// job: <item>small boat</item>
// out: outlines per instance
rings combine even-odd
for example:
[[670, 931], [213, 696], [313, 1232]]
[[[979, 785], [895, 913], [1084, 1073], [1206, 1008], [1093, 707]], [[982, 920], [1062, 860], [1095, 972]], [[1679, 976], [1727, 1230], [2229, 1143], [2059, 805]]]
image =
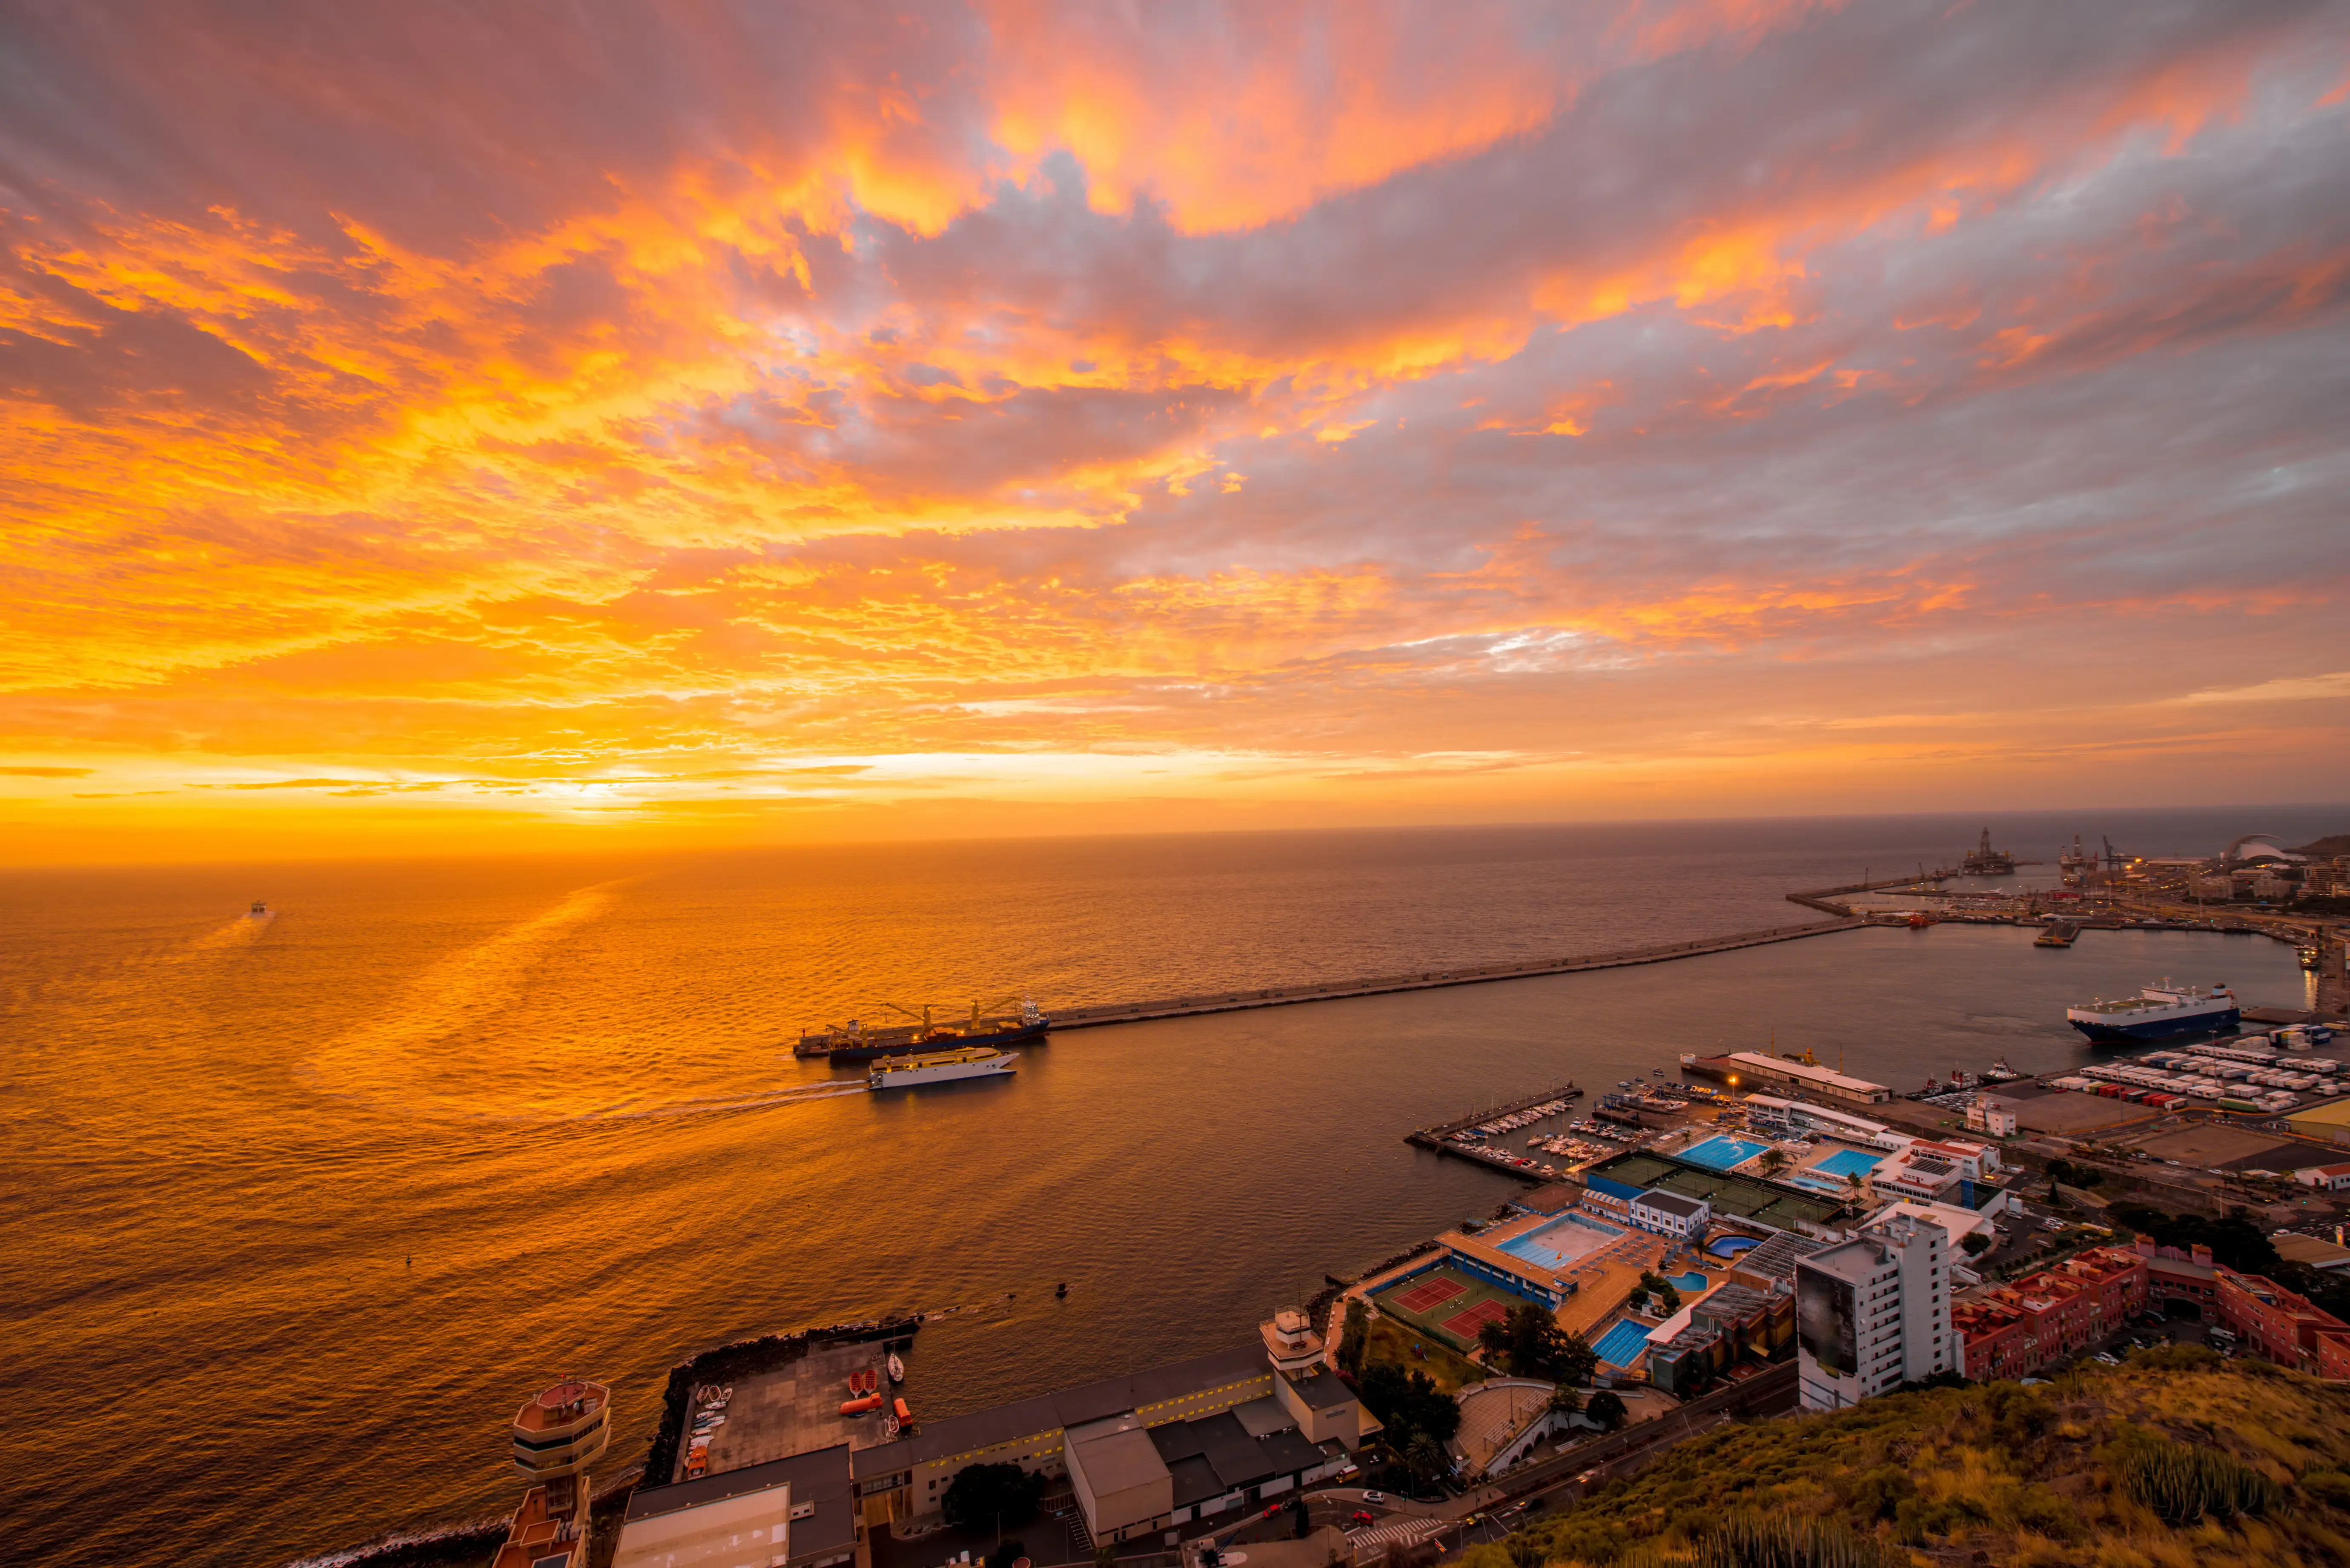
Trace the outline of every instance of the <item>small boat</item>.
[[845, 1417], [867, 1414], [881, 1407], [883, 1404], [882, 1397], [876, 1393], [845, 1402], [839, 1407], [839, 1414]]
[[265, 917], [272, 913], [264, 900], [257, 898], [252, 901], [248, 912], [250, 917], [256, 918]]
[[2009, 1064], [2005, 1057], [2002, 1054], [1981, 1075], [1989, 1082], [2011, 1082], [2022, 1075]]
[[887, 1369], [889, 1381], [894, 1385], [900, 1384], [904, 1381], [905, 1374], [904, 1365], [898, 1355], [892, 1353], [888, 1356]]
[[1055, 1293], [1056, 1299], [1064, 1299], [1067, 1296], [1069, 1288], [1066, 1281], [1057, 1285]]

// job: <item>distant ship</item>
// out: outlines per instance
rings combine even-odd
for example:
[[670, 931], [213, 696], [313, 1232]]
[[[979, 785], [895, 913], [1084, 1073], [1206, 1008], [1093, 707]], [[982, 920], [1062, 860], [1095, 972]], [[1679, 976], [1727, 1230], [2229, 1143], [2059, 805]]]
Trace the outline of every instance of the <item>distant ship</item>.
[[250, 918], [260, 918], [268, 916], [271, 912], [264, 900], [257, 898], [252, 901], [248, 913]]
[[2144, 987], [2138, 998], [2097, 1002], [2067, 1009], [2067, 1020], [2095, 1044], [2123, 1044], [2157, 1040], [2183, 1034], [2230, 1032], [2238, 1027], [2241, 1016], [2237, 999], [2225, 983], [2216, 983], [2210, 989], [2174, 986], [2167, 980], [2159, 985]]
[[871, 1028], [858, 1019], [802, 1034], [794, 1052], [800, 1057], [825, 1056], [835, 1062], [854, 1062], [962, 1046], [1003, 1047], [1044, 1037], [1052, 1023], [1031, 999], [1007, 997], [992, 1003], [973, 1002], [969, 1020], [945, 1023], [933, 1022], [934, 1008], [926, 1006], [918, 1011], [895, 1004], [885, 1004], [918, 1022], [901, 1025]]
[[1014, 1073], [1016, 1054], [973, 1044], [957, 1050], [890, 1057], [879, 1062], [868, 1074], [869, 1087], [877, 1091], [980, 1077], [1007, 1075]]

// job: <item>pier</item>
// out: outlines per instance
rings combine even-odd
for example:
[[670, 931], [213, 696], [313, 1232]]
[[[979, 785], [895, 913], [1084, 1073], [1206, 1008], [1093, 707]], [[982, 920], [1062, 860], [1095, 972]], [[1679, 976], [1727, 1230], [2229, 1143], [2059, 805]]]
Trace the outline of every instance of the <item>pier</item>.
[[1914, 874], [1805, 891], [1792, 892], [1784, 895], [1788, 901], [1814, 909], [1838, 919], [1853, 918], [1857, 912], [1850, 906], [1836, 900], [1843, 895], [1909, 888], [1922, 893], [1940, 891], [1939, 885], [1958, 874], [1939, 867], [1933, 872]]
[[1490, 1148], [1455, 1141], [1454, 1135], [1464, 1130], [1555, 1103], [1561, 1105], [1559, 1115], [1567, 1114], [1567, 1107], [1586, 1092], [1570, 1080], [1557, 1086], [1473, 1112], [1451, 1121], [1410, 1132], [1404, 1140], [1414, 1147], [1458, 1158], [1537, 1184], [1555, 1178], [1543, 1176], [1536, 1165], [1520, 1165], [1518, 1158], [1499, 1147]]
[[1593, 954], [1276, 988], [1204, 994], [1127, 1003], [1081, 1007], [1055, 1012], [1051, 1022], [1054, 1032], [1165, 1018], [1171, 1018], [1633, 966], [1728, 951], [1866, 927], [1870, 919], [1848, 912], [1835, 919], [1807, 924], [1734, 933], [1718, 937]]

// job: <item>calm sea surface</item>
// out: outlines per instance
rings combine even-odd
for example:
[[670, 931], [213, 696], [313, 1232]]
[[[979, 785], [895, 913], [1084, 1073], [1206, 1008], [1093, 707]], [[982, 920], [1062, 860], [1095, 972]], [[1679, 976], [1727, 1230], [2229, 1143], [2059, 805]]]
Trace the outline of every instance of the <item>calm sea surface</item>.
[[[1265, 1310], [1495, 1204], [1515, 1183], [1404, 1147], [1406, 1130], [1487, 1098], [1560, 1080], [1607, 1085], [1694, 1047], [1804, 1046], [1903, 1087], [1955, 1064], [2044, 1069], [2082, 1058], [2062, 1007], [2171, 974], [2291, 1006], [2305, 994], [2291, 950], [2262, 939], [2094, 932], [2057, 953], [2011, 929], [1867, 930], [1666, 965], [1066, 1033], [1026, 1052], [1017, 1078], [892, 1096], [807, 1096], [838, 1074], [789, 1054], [801, 1026], [902, 1004], [1031, 993], [1047, 1007], [1608, 949], [1804, 919], [1784, 891], [1956, 858], [1980, 820], [1882, 819], [1246, 836], [775, 851], [660, 859], [288, 866], [0, 875], [0, 1173], [8, 1244], [0, 1252], [0, 1531], [19, 1560], [69, 1564], [279, 1564], [395, 1528], [511, 1507], [504, 1426], [518, 1400], [560, 1371], [609, 1380], [619, 1406], [609, 1471], [642, 1453], [669, 1365], [717, 1341], [897, 1310], [981, 1307], [922, 1332], [909, 1392], [931, 1415], [1244, 1342]], [[2002, 844], [2045, 859], [2076, 830], [2142, 853], [2207, 853], [2255, 827], [2300, 838], [2350, 826], [2342, 808], [1993, 818]]]

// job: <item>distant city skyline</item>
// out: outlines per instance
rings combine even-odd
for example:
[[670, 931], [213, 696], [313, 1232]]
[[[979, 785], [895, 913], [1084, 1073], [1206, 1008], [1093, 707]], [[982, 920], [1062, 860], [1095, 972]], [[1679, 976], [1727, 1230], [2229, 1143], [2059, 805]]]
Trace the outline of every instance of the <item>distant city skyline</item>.
[[0, 529], [0, 832], [16, 862], [690, 845], [1101, 831], [2161, 805], [2341, 798], [2349, 764], [2350, 12], [2303, 4], [1841, 5], [1690, 0], [1559, 6], [1064, 6], [1009, 3], [865, 7], [60, 6], [0, 20], [0, 358], [6, 527]]

